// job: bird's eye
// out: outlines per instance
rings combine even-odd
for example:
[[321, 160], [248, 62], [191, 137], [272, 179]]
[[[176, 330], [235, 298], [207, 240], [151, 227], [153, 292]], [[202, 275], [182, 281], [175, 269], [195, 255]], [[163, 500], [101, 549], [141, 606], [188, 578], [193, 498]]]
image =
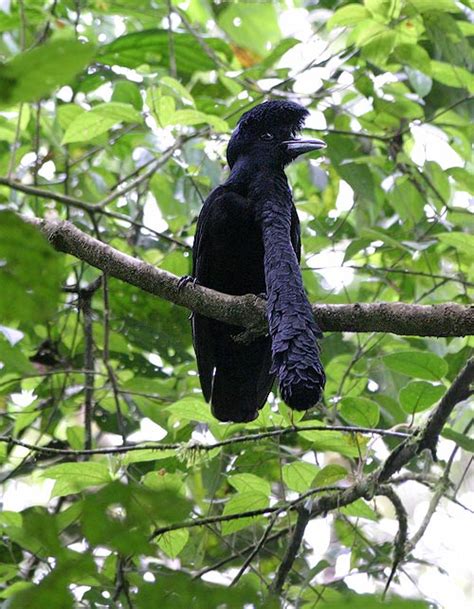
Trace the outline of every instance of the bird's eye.
[[265, 133], [260, 136], [262, 140], [266, 141], [270, 141], [274, 139], [274, 136], [270, 133]]

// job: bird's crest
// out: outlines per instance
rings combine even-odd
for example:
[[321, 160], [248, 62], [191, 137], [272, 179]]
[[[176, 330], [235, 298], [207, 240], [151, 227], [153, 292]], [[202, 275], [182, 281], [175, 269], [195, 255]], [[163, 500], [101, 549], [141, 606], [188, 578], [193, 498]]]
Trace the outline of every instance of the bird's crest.
[[288, 129], [293, 136], [300, 131], [309, 112], [306, 108], [294, 102], [280, 101], [268, 101], [254, 107], [242, 115], [237, 126], [238, 129], [245, 128], [257, 128], [259, 131], [268, 129], [269, 130], [277, 125]]

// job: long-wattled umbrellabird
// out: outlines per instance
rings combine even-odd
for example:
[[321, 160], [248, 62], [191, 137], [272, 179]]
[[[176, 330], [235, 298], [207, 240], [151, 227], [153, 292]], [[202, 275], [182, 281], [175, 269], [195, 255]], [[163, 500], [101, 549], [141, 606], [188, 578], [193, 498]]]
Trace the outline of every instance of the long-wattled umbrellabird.
[[297, 138], [309, 111], [296, 103], [285, 101], [268, 101], [253, 108], [241, 117], [232, 135], [227, 150], [227, 160], [231, 171], [227, 181], [213, 190], [205, 202], [198, 219], [193, 249], [193, 278], [201, 285], [232, 295], [265, 294], [270, 336], [260, 336], [247, 345], [234, 339], [244, 328], [216, 321], [198, 314], [192, 316], [193, 341], [197, 359], [200, 381], [205, 400], [210, 401], [214, 416], [221, 421], [245, 422], [255, 419], [266, 401], [276, 375], [283, 400], [293, 409], [306, 410], [318, 402], [325, 384], [325, 375], [320, 360], [317, 338], [321, 336], [305, 293], [299, 268], [300, 252], [300, 224], [283, 168], [302, 154], [323, 148], [325, 144], [321, 140]]

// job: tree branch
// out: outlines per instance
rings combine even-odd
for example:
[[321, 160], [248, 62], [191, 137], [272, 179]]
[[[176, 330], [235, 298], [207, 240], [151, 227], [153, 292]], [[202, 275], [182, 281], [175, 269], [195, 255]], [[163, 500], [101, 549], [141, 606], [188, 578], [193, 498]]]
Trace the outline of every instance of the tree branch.
[[[37, 226], [46, 236], [55, 249], [72, 255], [112, 276], [150, 293], [209, 317], [249, 329], [253, 335], [264, 334], [267, 330], [264, 301], [254, 295], [230, 296], [203, 287], [190, 284], [180, 288], [178, 277], [123, 253], [89, 236], [68, 222], [25, 218], [29, 222]], [[389, 332], [401, 335], [432, 336], [462, 336], [474, 334], [474, 306], [464, 306], [453, 303], [427, 306], [398, 303], [375, 303], [367, 304], [313, 305], [313, 311], [322, 329], [326, 331], [353, 332]]]
[[467, 399], [471, 393], [470, 388], [474, 381], [474, 357], [469, 359], [464, 368], [456, 378], [443, 397], [437, 407], [432, 412], [422, 432], [420, 443], [420, 451], [427, 448], [435, 455], [436, 445], [440, 434], [447, 420], [456, 404]]
[[311, 518], [311, 510], [307, 509], [305, 505], [301, 505], [297, 507], [298, 515], [294, 530], [284, 558], [281, 562], [274, 581], [272, 585], [272, 591], [277, 595], [281, 594], [282, 589], [295, 560], [302, 542], [306, 528]]
[[114, 454], [126, 454], [130, 452], [149, 450], [160, 451], [174, 450], [182, 452], [187, 450], [210, 452], [216, 449], [243, 443], [254, 442], [269, 438], [276, 438], [300, 432], [317, 431], [325, 431], [373, 434], [404, 439], [408, 437], [407, 433], [397, 431], [349, 426], [307, 425], [309, 426], [296, 426], [280, 429], [276, 429], [259, 433], [253, 433], [233, 437], [210, 444], [188, 443], [184, 442], [174, 443], [148, 442], [140, 444], [132, 444], [119, 446], [105, 447], [84, 450], [35, 445], [7, 435], [0, 435], [0, 443], [5, 443], [10, 445], [21, 446], [39, 454], [76, 457], [84, 456]]
[[470, 396], [470, 386], [474, 381], [474, 358], [471, 358], [455, 379], [437, 406], [432, 412], [424, 426], [403, 442], [389, 455], [378, 475], [378, 483], [384, 482], [397, 472], [416, 455], [425, 449], [429, 449], [434, 456], [439, 436], [449, 416], [456, 405]]

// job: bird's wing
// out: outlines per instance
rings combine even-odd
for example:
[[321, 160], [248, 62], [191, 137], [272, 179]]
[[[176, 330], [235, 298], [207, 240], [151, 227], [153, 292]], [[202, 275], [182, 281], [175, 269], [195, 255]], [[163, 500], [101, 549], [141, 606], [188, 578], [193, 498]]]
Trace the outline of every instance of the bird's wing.
[[[192, 275], [201, 285], [209, 285], [212, 257], [211, 246], [212, 241], [211, 228], [211, 220], [212, 210], [220, 194], [220, 189], [216, 188], [207, 198], [202, 208], [198, 218], [193, 247], [193, 256]], [[199, 314], [193, 313], [192, 318], [192, 326], [193, 344], [196, 356], [201, 386], [206, 401], [210, 401], [212, 390], [212, 384], [215, 366], [215, 349], [213, 333], [211, 329], [212, 320]]]

